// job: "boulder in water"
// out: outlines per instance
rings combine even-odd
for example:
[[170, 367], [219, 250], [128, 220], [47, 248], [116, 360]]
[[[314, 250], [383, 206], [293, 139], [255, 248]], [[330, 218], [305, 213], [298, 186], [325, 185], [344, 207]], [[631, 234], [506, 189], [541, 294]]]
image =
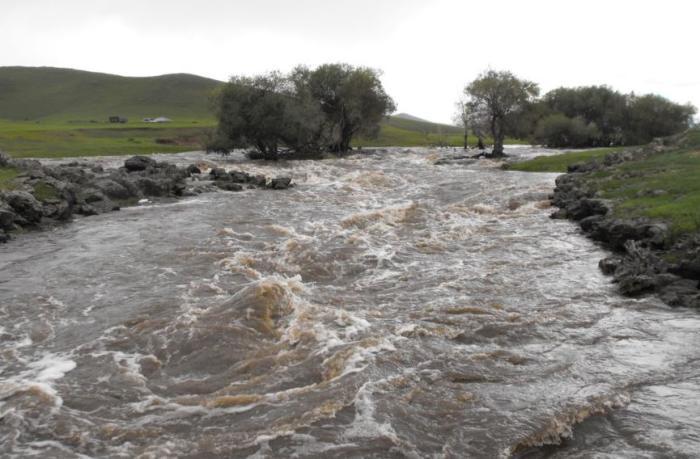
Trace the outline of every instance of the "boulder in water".
[[144, 156], [133, 156], [125, 161], [124, 166], [128, 172], [141, 171], [148, 169], [146, 168], [152, 167], [156, 165], [156, 161], [154, 159]]
[[37, 224], [40, 222], [43, 215], [41, 203], [31, 194], [25, 191], [11, 191], [5, 195], [5, 198], [10, 207], [15, 211], [18, 216], [28, 224]]
[[268, 188], [277, 190], [286, 189], [291, 186], [291, 177], [276, 177], [278, 178], [271, 179], [269, 184], [267, 186]]

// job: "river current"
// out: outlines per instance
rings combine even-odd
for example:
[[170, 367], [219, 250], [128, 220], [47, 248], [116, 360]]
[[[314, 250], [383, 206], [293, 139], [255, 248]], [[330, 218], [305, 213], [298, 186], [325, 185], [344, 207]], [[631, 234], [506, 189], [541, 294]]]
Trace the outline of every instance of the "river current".
[[[0, 248], [0, 457], [234, 457], [378, 457], [536, 457], [697, 457], [700, 452], [700, 321], [697, 311], [667, 308], [655, 298], [623, 299], [596, 266], [606, 252], [582, 236], [573, 222], [550, 220], [548, 198], [556, 175], [507, 172], [488, 160], [436, 165], [454, 151], [393, 149], [334, 160], [264, 163], [192, 153], [157, 157], [185, 165], [203, 159], [255, 174], [292, 176], [293, 189], [209, 193], [172, 202], [148, 203], [113, 213], [80, 219], [50, 231], [23, 234]], [[509, 153], [526, 156], [547, 153], [532, 148], [510, 148]], [[97, 159], [108, 166], [124, 159]]]

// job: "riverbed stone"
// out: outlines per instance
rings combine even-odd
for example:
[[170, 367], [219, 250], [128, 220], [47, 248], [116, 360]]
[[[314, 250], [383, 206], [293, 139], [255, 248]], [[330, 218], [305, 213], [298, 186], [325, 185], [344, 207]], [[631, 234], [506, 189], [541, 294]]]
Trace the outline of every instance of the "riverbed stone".
[[25, 191], [13, 191], [6, 193], [5, 198], [10, 207], [15, 211], [17, 215], [30, 224], [37, 224], [40, 222], [43, 215], [41, 203], [31, 194]]
[[133, 156], [125, 161], [124, 166], [128, 172], [141, 171], [148, 169], [146, 168], [152, 167], [156, 165], [156, 161], [154, 159], [144, 156]]
[[15, 213], [9, 208], [2, 205], [0, 207], [0, 229], [5, 230], [10, 230], [14, 228]]
[[291, 177], [276, 177], [278, 178], [273, 178], [267, 186], [268, 188], [276, 190], [288, 189], [291, 185]]

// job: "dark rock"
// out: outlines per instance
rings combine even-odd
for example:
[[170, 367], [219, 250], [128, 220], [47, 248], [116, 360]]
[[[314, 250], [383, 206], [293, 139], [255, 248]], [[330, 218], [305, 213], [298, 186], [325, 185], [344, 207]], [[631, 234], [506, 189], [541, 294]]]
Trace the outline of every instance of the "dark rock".
[[[137, 196], [137, 190], [135, 186], [130, 189], [118, 182], [111, 179], [102, 179], [95, 182], [95, 186], [106, 196], [112, 199], [126, 200]], [[95, 201], [86, 201], [90, 203]]]
[[278, 177], [271, 180], [267, 187], [271, 189], [280, 190], [289, 188], [291, 185], [291, 177]]
[[657, 285], [654, 277], [646, 274], [641, 274], [639, 275], [627, 276], [620, 279], [619, 282], [619, 289], [622, 294], [629, 296], [635, 296], [644, 293], [653, 291]]
[[683, 260], [671, 269], [670, 271], [676, 274], [685, 278], [691, 279], [700, 280], [700, 255], [696, 254], [691, 254], [689, 258]]
[[148, 169], [146, 168], [152, 167], [156, 165], [156, 161], [151, 158], [144, 156], [135, 156], [130, 158], [125, 161], [124, 166], [128, 172], [141, 171]]
[[248, 174], [244, 172], [238, 171], [231, 171], [230, 173], [229, 171], [230, 180], [234, 182], [235, 183], [247, 183], [251, 180], [251, 176]]
[[64, 200], [57, 200], [53, 202], [45, 203], [43, 207], [43, 215], [48, 218], [63, 221], [69, 220], [72, 216], [73, 206], [68, 202]]
[[583, 198], [574, 202], [573, 204], [567, 207], [567, 213], [569, 217], [575, 220], [579, 220], [594, 215], [605, 215], [610, 211], [607, 203], [602, 200], [598, 199]]
[[604, 222], [604, 217], [601, 215], [592, 215], [583, 219], [579, 222], [580, 226], [584, 232], [589, 233], [596, 231], [603, 220]]
[[92, 205], [88, 204], [83, 204], [79, 206], [78, 206], [76, 210], [76, 213], [80, 215], [86, 216], [90, 216], [97, 215], [99, 214], [98, 210]]
[[135, 179], [134, 183], [144, 196], [153, 196], [160, 197], [169, 195], [170, 184], [163, 180], [159, 180], [149, 177], [139, 177]]
[[614, 256], [612, 257], [608, 257], [600, 260], [599, 265], [600, 270], [606, 275], [613, 275], [623, 263], [623, 259], [619, 257]]
[[7, 243], [10, 239], [9, 235], [6, 234], [4, 230], [0, 229], [0, 243]]
[[217, 186], [223, 190], [230, 191], [240, 191], [244, 188], [241, 185], [236, 183], [224, 181], [218, 181], [217, 180], [216, 185]]
[[16, 217], [15, 213], [10, 209], [6, 207], [0, 207], [0, 230], [12, 230], [14, 227], [14, 221]]
[[210, 176], [211, 176], [213, 180], [230, 180], [230, 175], [222, 168], [213, 168], [210, 172]]
[[30, 224], [38, 224], [43, 216], [42, 205], [32, 194], [24, 191], [13, 191], [6, 193], [5, 198], [10, 207], [25, 221]]
[[2, 151], [0, 151], [0, 167], [5, 167], [9, 165], [11, 160], [11, 157], [6, 153]]
[[562, 208], [561, 208], [553, 212], [550, 216], [550, 218], [555, 219], [567, 219], [568, 217], [566, 209]]
[[195, 165], [193, 164], [191, 165], [189, 165], [186, 170], [189, 175], [197, 174], [201, 174], [201, 169]]
[[104, 201], [106, 198], [105, 194], [101, 191], [93, 188], [88, 189], [84, 190], [79, 193], [79, 200], [83, 201], [89, 204], [100, 201]]

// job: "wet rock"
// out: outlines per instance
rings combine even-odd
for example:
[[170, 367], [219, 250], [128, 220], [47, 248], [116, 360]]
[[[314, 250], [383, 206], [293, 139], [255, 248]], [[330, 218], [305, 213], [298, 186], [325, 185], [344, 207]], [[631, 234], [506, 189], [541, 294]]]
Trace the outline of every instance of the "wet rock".
[[85, 216], [91, 216], [98, 215], [99, 213], [96, 207], [90, 204], [82, 204], [77, 207], [76, 212], [77, 214]]
[[197, 166], [193, 164], [191, 165], [189, 165], [186, 170], [189, 175], [200, 174], [202, 173], [201, 169]]
[[7, 243], [10, 239], [9, 235], [7, 234], [6, 233], [4, 230], [0, 229], [0, 243]]
[[625, 295], [630, 296], [636, 296], [640, 294], [653, 291], [657, 285], [653, 276], [642, 274], [641, 275], [627, 276], [620, 279], [618, 283], [620, 292]]
[[289, 188], [291, 185], [291, 177], [278, 177], [271, 180], [267, 187], [271, 189], [280, 190]]
[[251, 178], [251, 183], [259, 187], [263, 187], [266, 185], [267, 179], [265, 176], [261, 175], [256, 175]]
[[[129, 189], [122, 184], [110, 179], [102, 179], [95, 182], [95, 186], [99, 189], [104, 196], [114, 199], [125, 200], [131, 198], [136, 197], [137, 193], [135, 188]], [[86, 200], [88, 202], [93, 202], [101, 199], [96, 199], [92, 201]]]
[[606, 275], [613, 275], [620, 268], [623, 263], [623, 259], [620, 257], [614, 256], [612, 257], [608, 257], [600, 260], [599, 265], [600, 270]]
[[230, 180], [236, 183], [247, 183], [251, 180], [251, 176], [244, 172], [238, 171], [231, 171], [230, 173], [229, 171]]
[[681, 261], [677, 265], [670, 269], [671, 272], [678, 275], [689, 279], [700, 280], [700, 255], [696, 254], [690, 254], [687, 258]]
[[41, 203], [30, 193], [23, 191], [13, 191], [6, 193], [5, 198], [8, 204], [22, 220], [31, 225], [37, 224], [40, 222], [43, 215]]
[[2, 151], [0, 151], [0, 167], [5, 167], [9, 165], [11, 160], [11, 157], [6, 153]]
[[51, 202], [46, 202], [42, 209], [44, 217], [50, 218], [56, 220], [65, 221], [71, 219], [73, 207], [72, 204], [65, 200], [54, 200]]
[[134, 183], [141, 193], [139, 194], [146, 196], [154, 196], [158, 197], [167, 196], [169, 193], [169, 184], [162, 180], [158, 180], [148, 177], [138, 177], [134, 182]]
[[105, 194], [101, 191], [97, 189], [93, 188], [89, 188], [85, 190], [82, 190], [79, 194], [79, 200], [88, 203], [88, 204], [100, 201], [104, 201], [106, 198]]
[[144, 156], [135, 156], [130, 158], [125, 161], [124, 166], [128, 172], [141, 171], [148, 169], [146, 168], [152, 167], [156, 165], [156, 161], [154, 159]]
[[609, 211], [609, 206], [605, 201], [598, 199], [583, 198], [574, 202], [573, 204], [567, 207], [567, 215], [574, 220], [580, 220], [587, 217], [595, 215], [606, 215]]
[[15, 213], [0, 200], [0, 229], [5, 230], [12, 230], [14, 227]]
[[230, 191], [241, 191], [244, 189], [243, 188], [240, 184], [227, 181], [216, 181], [216, 186], [223, 190]]
[[583, 219], [579, 223], [583, 231], [587, 233], [591, 233], [597, 231], [600, 224], [604, 221], [604, 217], [601, 215], [592, 215]]
[[214, 168], [210, 170], [210, 175], [213, 180], [230, 180], [230, 176], [227, 171], [222, 168]]

